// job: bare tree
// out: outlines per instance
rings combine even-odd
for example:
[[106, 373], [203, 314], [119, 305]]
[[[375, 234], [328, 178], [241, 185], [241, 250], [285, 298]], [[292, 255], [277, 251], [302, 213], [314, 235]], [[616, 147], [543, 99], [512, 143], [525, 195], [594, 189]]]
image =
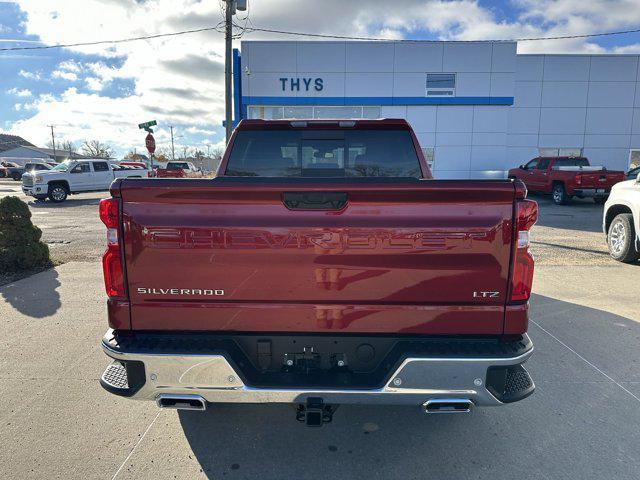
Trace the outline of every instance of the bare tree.
[[[77, 152], [77, 148], [73, 141], [66, 140], [56, 142], [55, 149], [65, 153], [73, 153]], [[46, 148], [53, 149], [53, 142], [50, 140], [45, 144]]]
[[224, 148], [220, 147], [216, 147], [213, 151], [211, 157], [216, 160], [220, 161], [221, 160], [224, 153]]
[[81, 148], [83, 155], [95, 158], [111, 158], [114, 153], [113, 147], [108, 144], [100, 142], [99, 140], [92, 140], [84, 142]]
[[137, 160], [139, 157], [137, 153], [133, 150], [128, 151], [123, 157], [124, 160]]
[[203, 151], [199, 149], [196, 148], [194, 154], [193, 153], [194, 158], [200, 161], [202, 161], [205, 157], [205, 155]]

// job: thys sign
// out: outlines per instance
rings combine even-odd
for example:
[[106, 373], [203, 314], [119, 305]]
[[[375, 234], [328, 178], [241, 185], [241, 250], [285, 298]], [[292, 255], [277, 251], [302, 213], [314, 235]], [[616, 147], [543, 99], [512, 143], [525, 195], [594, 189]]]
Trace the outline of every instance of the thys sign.
[[281, 89], [283, 92], [290, 91], [307, 91], [313, 90], [318, 91], [322, 91], [324, 86], [322, 78], [301, 77], [289, 78], [285, 77], [279, 79], [281, 85]]

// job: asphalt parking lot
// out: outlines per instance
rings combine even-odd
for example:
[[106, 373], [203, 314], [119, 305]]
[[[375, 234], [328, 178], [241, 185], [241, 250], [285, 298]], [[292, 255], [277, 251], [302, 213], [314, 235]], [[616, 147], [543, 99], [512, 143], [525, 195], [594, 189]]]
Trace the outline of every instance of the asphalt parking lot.
[[[29, 203], [35, 220], [60, 266], [0, 288], [0, 435], [4, 440], [0, 455], [0, 478], [256, 478], [267, 479], [360, 478], [511, 479], [515, 478], [638, 479], [640, 470], [640, 320], [634, 286], [640, 284], [640, 265], [620, 265], [608, 257], [600, 228], [602, 207], [585, 200], [557, 208], [545, 197], [535, 197], [541, 205], [540, 221], [531, 234], [537, 262], [530, 331], [537, 350], [527, 365], [538, 386], [535, 394], [522, 402], [500, 408], [477, 410], [470, 415], [423, 416], [417, 408], [341, 406], [331, 424], [319, 429], [309, 429], [294, 421], [294, 409], [287, 405], [217, 405], [204, 412], [159, 411], [154, 404], [129, 401], [105, 393], [97, 382], [107, 362], [98, 345], [107, 325], [99, 257], [104, 247], [104, 231], [97, 217], [97, 202], [104, 194], [75, 195], [62, 205]], [[0, 179], [0, 196], [20, 184]]]

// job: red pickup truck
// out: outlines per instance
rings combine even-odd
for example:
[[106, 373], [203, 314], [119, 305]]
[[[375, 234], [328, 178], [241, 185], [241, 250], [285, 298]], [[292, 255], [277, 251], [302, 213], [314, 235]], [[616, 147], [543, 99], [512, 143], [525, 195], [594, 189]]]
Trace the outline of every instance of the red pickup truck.
[[509, 178], [522, 180], [529, 191], [534, 191], [552, 194], [553, 201], [557, 204], [565, 204], [574, 196], [579, 198], [592, 197], [594, 201], [599, 204], [605, 203], [613, 185], [625, 179], [625, 173], [621, 171], [609, 171], [602, 167], [594, 167], [590, 166], [588, 159], [583, 157], [539, 157], [508, 171]]
[[192, 164], [194, 163], [183, 161], [171, 161], [167, 163], [166, 168], [158, 168], [155, 175], [159, 178], [199, 178], [203, 177], [203, 172]]
[[278, 121], [244, 120], [235, 129], [215, 179], [195, 179], [187, 183], [178, 179], [118, 180], [111, 187], [111, 198], [100, 201], [100, 216], [107, 228], [108, 247], [103, 259], [109, 327], [101, 346], [112, 361], [100, 379], [103, 387], [114, 394], [157, 402], [160, 407], [203, 410], [212, 402], [297, 403], [296, 418], [316, 427], [330, 420], [338, 403], [416, 405], [427, 413], [469, 412], [474, 406], [500, 405], [519, 400], [534, 392], [534, 383], [522, 365], [534, 351], [526, 332], [534, 261], [528, 250], [530, 229], [537, 219], [537, 203], [527, 199], [524, 184], [511, 180], [432, 180], [413, 130], [404, 120], [317, 121]]

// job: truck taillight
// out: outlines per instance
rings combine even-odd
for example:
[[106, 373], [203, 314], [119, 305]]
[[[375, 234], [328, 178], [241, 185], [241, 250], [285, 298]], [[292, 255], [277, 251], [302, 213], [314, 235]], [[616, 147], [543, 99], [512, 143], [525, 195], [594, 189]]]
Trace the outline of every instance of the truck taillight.
[[99, 215], [101, 220], [107, 228], [107, 249], [102, 257], [104, 279], [106, 292], [109, 297], [125, 297], [124, 278], [118, 231], [119, 219], [119, 208], [118, 199], [114, 198], [108, 199], [104, 199], [99, 202]]
[[582, 183], [582, 176], [581, 174], [577, 174], [574, 178], [575, 178], [575, 184], [577, 185], [581, 185]]
[[511, 301], [525, 301], [529, 299], [532, 287], [534, 264], [534, 259], [529, 250], [530, 241], [529, 238], [529, 231], [537, 221], [538, 215], [538, 206], [536, 202], [532, 200], [523, 199], [517, 201], [516, 231], [514, 260], [513, 269], [511, 291]]

